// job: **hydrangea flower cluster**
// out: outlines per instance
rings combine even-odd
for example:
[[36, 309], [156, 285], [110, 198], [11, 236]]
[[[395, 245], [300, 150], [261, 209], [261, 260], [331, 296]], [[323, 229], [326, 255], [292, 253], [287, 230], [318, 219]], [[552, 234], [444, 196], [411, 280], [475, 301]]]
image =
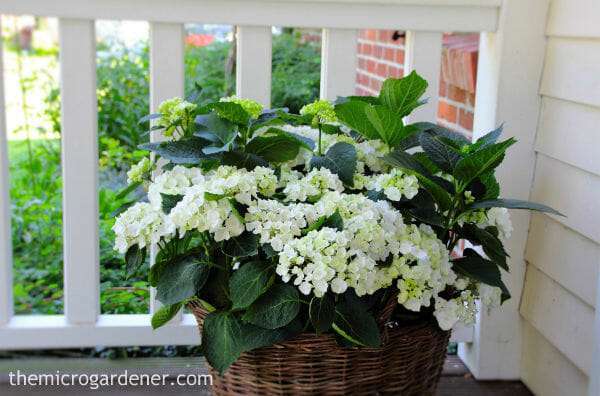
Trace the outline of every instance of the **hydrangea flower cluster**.
[[[502, 294], [499, 288], [478, 284], [453, 272], [448, 248], [432, 228], [402, 215], [398, 205], [417, 196], [420, 187], [418, 178], [381, 161], [391, 149], [380, 140], [356, 141], [346, 134], [322, 134], [320, 140], [324, 152], [337, 143], [349, 143], [355, 148], [357, 162], [352, 185], [344, 184], [337, 174], [326, 168], [311, 167], [313, 152], [303, 147], [294, 159], [278, 164], [277, 170], [259, 165], [252, 170], [225, 165], [205, 170], [198, 166], [177, 165], [156, 175], [148, 187], [148, 202], [137, 203], [118, 217], [113, 229], [116, 235], [115, 249], [124, 254], [133, 244], [142, 247], [176, 238], [182, 238], [189, 232], [207, 233], [217, 244], [247, 233], [257, 235], [261, 246], [268, 245], [275, 254], [276, 273], [283, 282], [293, 284], [304, 295], [323, 296], [327, 293], [342, 294], [352, 288], [358, 296], [371, 295], [382, 289], [394, 288], [399, 303], [407, 310], [418, 311], [433, 304], [434, 315], [442, 329], [449, 329], [458, 321], [472, 323], [476, 312], [475, 299], [480, 297], [485, 305], [498, 305]], [[467, 212], [459, 221], [473, 223], [482, 228], [494, 226], [505, 239], [512, 230], [506, 209], [493, 209]], [[186, 117], [192, 105], [180, 100], [171, 100], [161, 104], [161, 124], [168, 128], [174, 120]], [[330, 102], [319, 101], [302, 108], [302, 114], [310, 114], [320, 123], [336, 123], [335, 112]], [[128, 172], [129, 182], [141, 182], [154, 167], [150, 159], [144, 159]], [[319, 138], [319, 130], [308, 126], [280, 125], [279, 129], [314, 141]], [[230, 97], [220, 101], [238, 103], [255, 120], [263, 110], [261, 105], [253, 101]], [[452, 297], [440, 296], [450, 287], [458, 292]], [[368, 191], [381, 192], [379, 200], [367, 196]], [[175, 197], [176, 204], [165, 207]], [[464, 200], [473, 198], [468, 191]], [[254, 135], [259, 135], [266, 130], [257, 130]]]
[[161, 116], [158, 121], [158, 125], [165, 127], [163, 134], [167, 137], [170, 137], [176, 140], [180, 138], [185, 134], [181, 131], [177, 131], [176, 124], [181, 124], [186, 131], [192, 124], [194, 120], [194, 111], [198, 105], [186, 101], [180, 98], [174, 98], [165, 101], [160, 104], [158, 111]]

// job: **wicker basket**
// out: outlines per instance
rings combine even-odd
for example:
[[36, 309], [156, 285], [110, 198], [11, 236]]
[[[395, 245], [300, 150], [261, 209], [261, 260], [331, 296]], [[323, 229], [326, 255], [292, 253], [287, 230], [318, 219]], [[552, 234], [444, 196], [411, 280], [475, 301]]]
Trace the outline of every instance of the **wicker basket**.
[[[379, 348], [345, 348], [338, 346], [332, 335], [319, 335], [305, 333], [292, 340], [246, 352], [221, 376], [211, 368], [214, 394], [219, 396], [240, 395], [375, 395], [434, 395], [445, 359], [450, 333], [440, 330], [435, 323], [422, 322], [408, 326], [392, 326], [389, 322], [383, 325], [383, 346]], [[200, 330], [207, 312], [198, 304], [190, 303], [189, 307], [196, 317]]]

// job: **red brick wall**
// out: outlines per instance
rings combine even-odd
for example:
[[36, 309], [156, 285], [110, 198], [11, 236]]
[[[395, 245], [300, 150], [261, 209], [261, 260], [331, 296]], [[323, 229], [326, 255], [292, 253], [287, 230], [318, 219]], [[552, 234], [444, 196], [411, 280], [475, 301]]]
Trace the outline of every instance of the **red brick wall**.
[[[439, 98], [438, 123], [471, 137], [473, 125], [473, 112], [475, 101], [476, 72], [477, 62], [478, 35], [460, 35], [448, 34], [444, 36]], [[390, 77], [402, 77], [404, 67], [404, 37], [402, 32], [391, 30], [360, 30], [358, 41], [358, 64], [356, 84], [356, 95], [377, 95], [385, 78]]]

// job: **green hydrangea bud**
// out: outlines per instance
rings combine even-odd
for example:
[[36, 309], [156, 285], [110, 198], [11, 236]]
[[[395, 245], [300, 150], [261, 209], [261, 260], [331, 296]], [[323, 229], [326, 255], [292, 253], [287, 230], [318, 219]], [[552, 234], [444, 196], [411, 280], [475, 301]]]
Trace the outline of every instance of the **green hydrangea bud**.
[[263, 111], [263, 106], [256, 101], [249, 99], [245, 99], [234, 96], [220, 98], [220, 102], [230, 102], [238, 104], [249, 114], [252, 119], [257, 119]]
[[331, 123], [337, 121], [337, 117], [335, 113], [334, 107], [332, 103], [326, 100], [318, 100], [310, 104], [308, 104], [301, 108], [300, 113], [302, 115], [309, 115], [313, 116], [313, 125], [320, 123]]

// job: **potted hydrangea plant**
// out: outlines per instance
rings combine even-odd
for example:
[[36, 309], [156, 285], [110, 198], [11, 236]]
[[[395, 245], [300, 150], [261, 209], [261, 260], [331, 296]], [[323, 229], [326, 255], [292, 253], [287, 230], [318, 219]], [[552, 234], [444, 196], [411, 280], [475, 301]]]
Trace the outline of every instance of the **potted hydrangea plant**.
[[[202, 336], [202, 347], [206, 360], [215, 372], [216, 394], [361, 394], [378, 393], [429, 394], [434, 392], [440, 374], [451, 329], [458, 322], [473, 323], [478, 299], [486, 306], [497, 306], [510, 296], [500, 274], [509, 268], [503, 242], [512, 233], [507, 208], [557, 212], [545, 206], [519, 200], [499, 198], [500, 188], [494, 174], [515, 139], [500, 140], [501, 127], [471, 143], [461, 135], [431, 123], [404, 124], [405, 117], [421, 104], [428, 83], [414, 72], [404, 78], [386, 80], [378, 97], [340, 97], [335, 104], [321, 100], [305, 106], [297, 116], [282, 109], [266, 110], [256, 101], [232, 97], [205, 104], [196, 103], [194, 98], [169, 100], [145, 120], [154, 119], [153, 130], [162, 130], [167, 140], [142, 146], [154, 154], [130, 169], [127, 195], [143, 184], [148, 198], [135, 203], [119, 215], [114, 226], [116, 249], [124, 254], [129, 272], [143, 264], [152, 244], [157, 248], [148, 278], [163, 306], [152, 318], [154, 328], [164, 324], [186, 305], [196, 315]], [[462, 241], [468, 241], [468, 248], [459, 251]]]

